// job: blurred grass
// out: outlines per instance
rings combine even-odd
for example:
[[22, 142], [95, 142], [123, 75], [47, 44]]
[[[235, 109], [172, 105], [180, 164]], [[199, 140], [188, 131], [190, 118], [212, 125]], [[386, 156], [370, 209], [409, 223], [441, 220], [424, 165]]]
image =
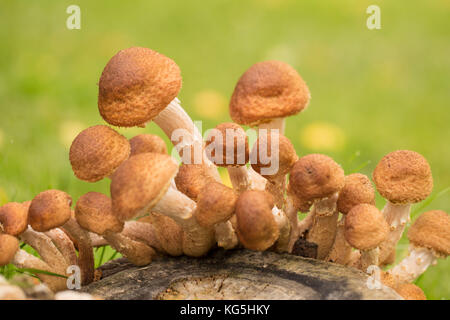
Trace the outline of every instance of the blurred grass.
[[[167, 1], [75, 1], [81, 8], [81, 30], [66, 30], [66, 9], [73, 1], [3, 1], [0, 12], [0, 162], [0, 202], [29, 200], [39, 192], [48, 188], [58, 188], [69, 192], [75, 201], [84, 193], [90, 191], [108, 192], [108, 181], [90, 184], [76, 180], [70, 169], [68, 150], [71, 140], [82, 128], [103, 122], [97, 111], [97, 83], [105, 62], [119, 50], [131, 46], [143, 46], [155, 49], [174, 59], [182, 69], [183, 83], [179, 98], [194, 120], [203, 120], [204, 130], [229, 119], [227, 103], [239, 76], [253, 63], [267, 59], [280, 59], [292, 64], [306, 80], [312, 93], [312, 100], [308, 109], [297, 117], [288, 118], [286, 135], [291, 138], [300, 156], [312, 152], [326, 153], [341, 163], [347, 172], [358, 170], [369, 175], [383, 154], [398, 149], [411, 149], [423, 154], [430, 162], [435, 180], [435, 194], [449, 186], [450, 132], [449, 128], [450, 74], [450, 4], [449, 0], [376, 1], [381, 9], [382, 29], [370, 31], [365, 26], [367, 16], [364, 10], [374, 2], [365, 0], [321, 1], [271, 0]], [[431, 268], [417, 281], [430, 299], [450, 299], [450, 263], [448, 259]], [[426, 209], [440, 209], [450, 212], [449, 194], [445, 194], [432, 202]], [[152, 123], [145, 129], [122, 129], [122, 133], [129, 137], [140, 132], [163, 133]], [[404, 238], [399, 248], [398, 257], [405, 256], [407, 246]], [[376, 204], [381, 208], [385, 203], [379, 196]]]

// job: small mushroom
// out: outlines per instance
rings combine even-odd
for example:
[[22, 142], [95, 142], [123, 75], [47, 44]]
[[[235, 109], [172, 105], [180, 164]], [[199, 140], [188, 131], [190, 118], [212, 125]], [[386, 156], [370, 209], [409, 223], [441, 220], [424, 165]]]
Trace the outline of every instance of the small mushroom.
[[182, 164], [179, 168], [178, 172], [174, 180], [176, 185], [177, 189], [191, 199], [197, 202], [197, 198], [201, 191], [204, 186], [208, 183], [215, 180], [210, 178], [206, 173], [203, 166], [195, 164]]
[[39, 194], [33, 199], [30, 207], [28, 216], [30, 226], [35, 230], [41, 232], [45, 232], [55, 228], [62, 227], [77, 242], [79, 253], [77, 263], [81, 270], [82, 280], [82, 284], [87, 284], [93, 281], [94, 273], [94, 261], [93, 250], [89, 234], [79, 226], [72, 214], [71, 206], [72, 200], [68, 194], [59, 190], [47, 190]]
[[28, 225], [27, 221], [28, 217], [28, 208], [21, 203], [14, 202], [10, 202], [0, 207], [0, 232], [15, 236], [18, 236], [26, 230]]
[[136, 154], [152, 152], [157, 153], [168, 154], [167, 147], [163, 139], [156, 135], [150, 134], [140, 134], [129, 140], [129, 142], [131, 147], [131, 151], [130, 156], [136, 155]]
[[[289, 181], [288, 196], [286, 200], [286, 213], [290, 219], [292, 226], [290, 248], [292, 248], [299, 235], [306, 235], [306, 240], [318, 244], [318, 259], [324, 259], [331, 249], [335, 238], [338, 215], [336, 207], [338, 192], [343, 188], [345, 181], [344, 170], [331, 158], [321, 154], [310, 154], [299, 159], [292, 168]], [[313, 205], [313, 207], [306, 218], [299, 223], [297, 216], [297, 209], [299, 205], [304, 209], [308, 208]]]
[[178, 165], [170, 156], [156, 153], [143, 153], [131, 157], [120, 166], [114, 174], [111, 183], [111, 196], [114, 213], [119, 220], [125, 221], [146, 215], [151, 211], [163, 214], [173, 219], [183, 228], [185, 240], [183, 246], [184, 253], [191, 256], [201, 256], [208, 252], [214, 243], [214, 234], [212, 229], [201, 227], [193, 215], [196, 206], [195, 202], [171, 186], [171, 180], [177, 175]]
[[286, 117], [297, 114], [306, 108], [310, 99], [310, 93], [307, 86], [297, 71], [287, 64], [279, 61], [264, 61], [253, 65], [243, 74], [237, 83], [230, 102], [230, 114], [233, 121], [241, 125], [257, 126], [268, 129], [279, 129], [281, 134], [284, 134], [285, 119]]
[[275, 204], [279, 209], [283, 208], [284, 202], [284, 195], [286, 183], [286, 176], [291, 170], [293, 165], [298, 159], [296, 152], [290, 140], [283, 135], [277, 132], [270, 132], [266, 130], [261, 130], [258, 138], [252, 149], [252, 161], [251, 166], [255, 171], [268, 180], [265, 189], [274, 196]]
[[[99, 83], [98, 108], [103, 119], [110, 124], [121, 127], [145, 126], [149, 122], [153, 120], [166, 134], [181, 154], [187, 148], [194, 147], [195, 152], [201, 152], [199, 164], [204, 165], [207, 173], [216, 179], [220, 179], [216, 167], [208, 160], [203, 151], [202, 138], [199, 131], [191, 119], [180, 105], [180, 101], [176, 98], [182, 85], [182, 80], [179, 67], [173, 60], [151, 49], [139, 47], [132, 47], [120, 51], [109, 60], [102, 73]], [[183, 141], [178, 145], [180, 137], [176, 132], [183, 134]]]
[[2, 266], [6, 265], [10, 263], [14, 257], [16, 253], [19, 248], [19, 242], [17, 238], [11, 235], [7, 234], [0, 234], [0, 266]]
[[251, 182], [247, 169], [246, 164], [249, 160], [249, 152], [248, 139], [244, 130], [238, 124], [232, 123], [222, 123], [211, 130], [206, 140], [205, 152], [209, 159], [217, 166], [223, 167], [227, 169], [233, 187], [236, 191], [241, 192], [250, 188]]
[[120, 233], [123, 229], [123, 222], [118, 220], [113, 213], [111, 202], [110, 198], [100, 193], [94, 192], [90, 192], [80, 197], [75, 206], [75, 216], [78, 223], [81, 227], [104, 237], [113, 248], [119, 252], [135, 265], [140, 266], [149, 264], [156, 253], [151, 247], [143, 243], [135, 241]]
[[408, 231], [408, 237], [410, 242], [409, 255], [388, 272], [400, 283], [405, 282], [412, 282], [425, 271], [431, 265], [435, 264], [437, 259], [447, 257], [450, 253], [450, 220], [449, 216], [446, 212], [438, 210], [434, 210], [423, 213], [413, 224]]
[[101, 125], [97, 125], [84, 130], [76, 137], [72, 143], [69, 156], [72, 169], [76, 177], [84, 181], [91, 182], [96, 182], [106, 177], [110, 177], [120, 164], [130, 156], [130, 145], [127, 139], [108, 126]]
[[360, 204], [353, 207], [347, 214], [345, 220], [344, 229], [345, 238], [348, 242], [348, 243], [361, 252], [360, 265], [361, 270], [365, 272], [369, 266], [374, 265], [378, 266], [379, 262], [379, 245], [387, 238], [389, 227], [382, 214], [375, 206], [368, 204]]
[[238, 243], [238, 239], [234, 229], [229, 221], [235, 212], [237, 197], [238, 199], [237, 193], [232, 189], [218, 182], [212, 181], [204, 186], [198, 197], [196, 210], [194, 212], [194, 216], [200, 225], [206, 228], [215, 228], [215, 235], [218, 246], [227, 249], [233, 249]]
[[339, 197], [337, 203], [337, 208], [339, 212], [343, 214], [342, 219], [338, 222], [335, 240], [332, 249], [328, 255], [327, 260], [338, 264], [347, 265], [351, 263], [352, 251], [352, 247], [345, 239], [344, 231], [345, 215], [356, 205], [365, 203], [375, 205], [375, 191], [369, 178], [365, 175], [358, 173], [354, 173], [345, 177], [345, 184], [339, 193]]
[[402, 235], [406, 225], [410, 218], [410, 209], [412, 204], [422, 201], [428, 197], [432, 190], [433, 186], [433, 180], [430, 167], [426, 159], [421, 155], [415, 152], [406, 150], [400, 150], [389, 153], [380, 160], [373, 173], [373, 179], [376, 185], [378, 191], [387, 201], [383, 211], [387, 222], [390, 226], [390, 231], [387, 240], [380, 247], [380, 264], [384, 265], [392, 263], [395, 258], [395, 248]]
[[264, 191], [254, 190], [249, 190], [241, 193], [237, 201], [236, 206], [237, 232], [240, 241], [244, 247], [251, 250], [263, 251], [273, 246], [279, 237], [279, 229], [272, 211], [274, 204], [273, 197], [268, 193]]

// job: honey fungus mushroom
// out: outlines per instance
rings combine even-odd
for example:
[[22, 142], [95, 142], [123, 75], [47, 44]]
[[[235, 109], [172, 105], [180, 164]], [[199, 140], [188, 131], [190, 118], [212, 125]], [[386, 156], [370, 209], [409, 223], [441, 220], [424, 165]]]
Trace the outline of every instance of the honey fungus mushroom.
[[108, 126], [101, 125], [97, 125], [84, 130], [74, 139], [71, 146], [69, 156], [72, 169], [76, 177], [87, 182], [95, 182], [112, 175], [112, 174], [122, 162], [128, 158], [130, 154], [130, 145], [127, 139]]
[[100, 193], [94, 192], [90, 192], [80, 197], [76, 204], [75, 213], [76, 219], [80, 226], [86, 230], [93, 232], [104, 237], [110, 245], [124, 256], [131, 262], [137, 266], [141, 266], [149, 264], [156, 252], [152, 248], [141, 242], [135, 241], [120, 233], [123, 229], [124, 223], [116, 218], [113, 212], [110, 198]]
[[[152, 120], [161, 128], [176, 147], [178, 152], [182, 154], [186, 147], [194, 146], [196, 154], [200, 153], [199, 162], [205, 166], [207, 173], [216, 179], [220, 179], [216, 167], [208, 160], [203, 151], [202, 139], [201, 135], [191, 119], [180, 105], [180, 101], [176, 98], [181, 88], [182, 80], [179, 67], [173, 60], [151, 49], [140, 47], [132, 47], [120, 51], [109, 60], [102, 73], [99, 83], [98, 106], [100, 114], [106, 122], [112, 125], [122, 127], [131, 127], [138, 126], [143, 127]], [[173, 133], [183, 131], [183, 141], [179, 144], [180, 136]]]
[[434, 210], [423, 213], [413, 224], [408, 231], [408, 238], [410, 242], [409, 255], [388, 272], [400, 283], [413, 281], [424, 272], [426, 271], [429, 266], [434, 264], [438, 258], [446, 258], [450, 253], [450, 217], [446, 212], [439, 210]]
[[278, 129], [284, 134], [285, 118], [297, 114], [306, 108], [310, 99], [310, 93], [306, 84], [297, 71], [287, 64], [280, 61], [271, 60], [257, 63], [250, 67], [241, 77], [236, 84], [230, 103], [230, 115], [233, 121], [241, 125], [259, 126], [259, 128]]
[[371, 182], [367, 176], [360, 173], [356, 173], [345, 176], [345, 184], [339, 193], [337, 204], [337, 210], [343, 215], [337, 226], [336, 237], [332, 248], [326, 260], [336, 263], [346, 265], [352, 262], [352, 246], [346, 241], [344, 233], [345, 216], [351, 209], [357, 205], [365, 203], [368, 204], [375, 205], [375, 191]]
[[276, 242], [279, 236], [279, 229], [273, 214], [272, 213], [272, 209], [274, 205], [273, 198], [270, 194], [264, 191], [254, 190], [250, 190], [242, 193], [238, 198], [236, 206], [237, 232], [240, 241], [245, 248], [252, 250], [263, 251], [268, 249]]
[[368, 204], [360, 204], [355, 206], [347, 213], [344, 225], [345, 231], [345, 237], [349, 244], [361, 251], [360, 266], [361, 270], [365, 272], [370, 265], [378, 265], [379, 261], [379, 250], [378, 246], [386, 239], [389, 230], [389, 226], [385, 220], [383, 215], [375, 206]]
[[14, 202], [10, 202], [0, 207], [0, 232], [2, 232], [10, 235], [17, 236], [24, 232], [27, 228], [28, 224], [27, 222], [28, 218], [28, 208], [21, 203]]
[[[292, 168], [289, 181], [288, 196], [286, 200], [286, 213], [290, 219], [292, 225], [290, 248], [292, 248], [299, 235], [306, 235], [306, 240], [318, 244], [318, 259], [324, 259], [331, 249], [335, 238], [338, 215], [336, 208], [338, 193], [343, 187], [345, 183], [344, 169], [331, 158], [325, 155], [319, 154], [310, 154], [299, 159]], [[313, 204], [313, 207], [308, 214], [306, 218], [298, 223], [297, 212], [299, 205], [304, 209], [310, 208]]]
[[173, 219], [183, 228], [184, 234], [183, 250], [186, 255], [193, 256], [201, 256], [207, 253], [214, 244], [214, 233], [212, 229], [200, 226], [193, 215], [196, 206], [195, 202], [171, 186], [171, 180], [177, 175], [178, 165], [170, 156], [156, 153], [143, 153], [131, 157], [122, 164], [113, 175], [110, 187], [113, 211], [120, 222], [147, 215], [152, 211], [163, 214]]
[[182, 164], [179, 168], [178, 172], [174, 180], [178, 190], [193, 200], [197, 202], [197, 198], [201, 191], [204, 186], [208, 183], [214, 180], [207, 175], [205, 171], [203, 166], [195, 164]]
[[253, 147], [251, 154], [251, 165], [254, 170], [268, 180], [266, 184], [266, 190], [273, 195], [276, 205], [280, 210], [283, 206], [284, 202], [284, 195], [286, 183], [286, 175], [290, 172], [293, 165], [298, 159], [296, 152], [290, 140], [283, 135], [277, 132], [273, 132], [265, 130], [261, 130], [258, 138]]
[[58, 190], [48, 190], [38, 194], [32, 201], [30, 207], [28, 217], [30, 226], [36, 231], [41, 232], [45, 232], [55, 228], [62, 227], [78, 243], [79, 254], [77, 262], [81, 270], [82, 284], [87, 284], [93, 281], [94, 271], [94, 263], [93, 250], [90, 238], [88, 232], [82, 229], [72, 215], [71, 205], [72, 201], [71, 197], [65, 192]]
[[387, 222], [390, 226], [390, 231], [387, 240], [383, 242], [380, 248], [380, 264], [388, 264], [393, 262], [395, 255], [395, 248], [402, 235], [406, 225], [410, 218], [410, 209], [412, 204], [422, 201], [428, 197], [433, 188], [433, 180], [430, 167], [426, 159], [418, 153], [407, 150], [399, 150], [390, 153], [383, 157], [376, 167], [373, 173], [373, 179], [376, 185], [378, 191], [387, 201], [383, 211]]
[[249, 152], [248, 139], [245, 132], [242, 127], [234, 123], [222, 123], [211, 130], [206, 140], [206, 146], [205, 150], [208, 157], [215, 165], [226, 168], [228, 172], [233, 188], [239, 192], [249, 189], [251, 185], [251, 181], [245, 164], [249, 161]]

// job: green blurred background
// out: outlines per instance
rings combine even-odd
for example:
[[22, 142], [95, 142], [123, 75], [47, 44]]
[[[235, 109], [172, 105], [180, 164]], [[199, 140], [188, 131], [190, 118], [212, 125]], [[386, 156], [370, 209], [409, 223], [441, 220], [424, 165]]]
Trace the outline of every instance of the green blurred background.
[[[268, 59], [278, 59], [289, 63], [297, 69], [310, 87], [312, 98], [308, 110], [288, 120], [286, 134], [293, 142], [300, 156], [312, 152], [325, 153], [335, 158], [349, 173], [357, 171], [370, 175], [382, 155], [397, 149], [412, 149], [424, 155], [432, 167], [435, 185], [431, 201], [413, 208], [413, 217], [428, 209], [450, 210], [450, 192], [444, 192], [450, 185], [450, 131], [449, 127], [450, 75], [450, 0], [380, 1], [297, 1], [293, 0], [149, 1], [50, 1], [0, 0], [0, 204], [10, 201], [26, 201], [47, 188], [58, 188], [69, 192], [75, 200], [88, 190], [108, 193], [108, 181], [90, 184], [75, 180], [68, 159], [68, 147], [77, 133], [88, 126], [103, 123], [97, 109], [97, 83], [104, 65], [118, 50], [132, 46], [142, 46], [154, 49], [174, 59], [182, 69], [183, 87], [179, 96], [183, 105], [194, 120], [203, 120], [204, 129], [229, 120], [228, 102], [238, 77], [253, 63]], [[448, 259], [431, 268], [417, 282], [429, 299], [450, 299], [450, 263]], [[66, 7], [75, 3], [81, 7], [81, 30], [66, 29]], [[366, 26], [366, 8], [373, 3], [381, 7], [381, 30], [368, 30]], [[162, 133], [153, 123], [145, 129], [125, 129], [119, 131], [128, 137], [143, 132]], [[398, 260], [407, 254], [407, 242], [404, 238], [399, 246]], [[385, 203], [379, 196], [376, 204], [381, 208]]]

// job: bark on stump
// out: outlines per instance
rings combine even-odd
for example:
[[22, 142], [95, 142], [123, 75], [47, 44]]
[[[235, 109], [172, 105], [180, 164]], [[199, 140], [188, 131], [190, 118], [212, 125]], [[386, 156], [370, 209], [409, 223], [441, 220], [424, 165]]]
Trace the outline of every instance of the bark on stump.
[[367, 285], [368, 276], [355, 269], [293, 255], [268, 252], [257, 252], [245, 250], [217, 250], [202, 258], [178, 257], [163, 257], [144, 267], [135, 267], [123, 259], [114, 260], [102, 266], [103, 278], [83, 288], [83, 291], [109, 299], [144, 299], [276, 299], [401, 299], [392, 289], [383, 286], [379, 289], [369, 289]]

